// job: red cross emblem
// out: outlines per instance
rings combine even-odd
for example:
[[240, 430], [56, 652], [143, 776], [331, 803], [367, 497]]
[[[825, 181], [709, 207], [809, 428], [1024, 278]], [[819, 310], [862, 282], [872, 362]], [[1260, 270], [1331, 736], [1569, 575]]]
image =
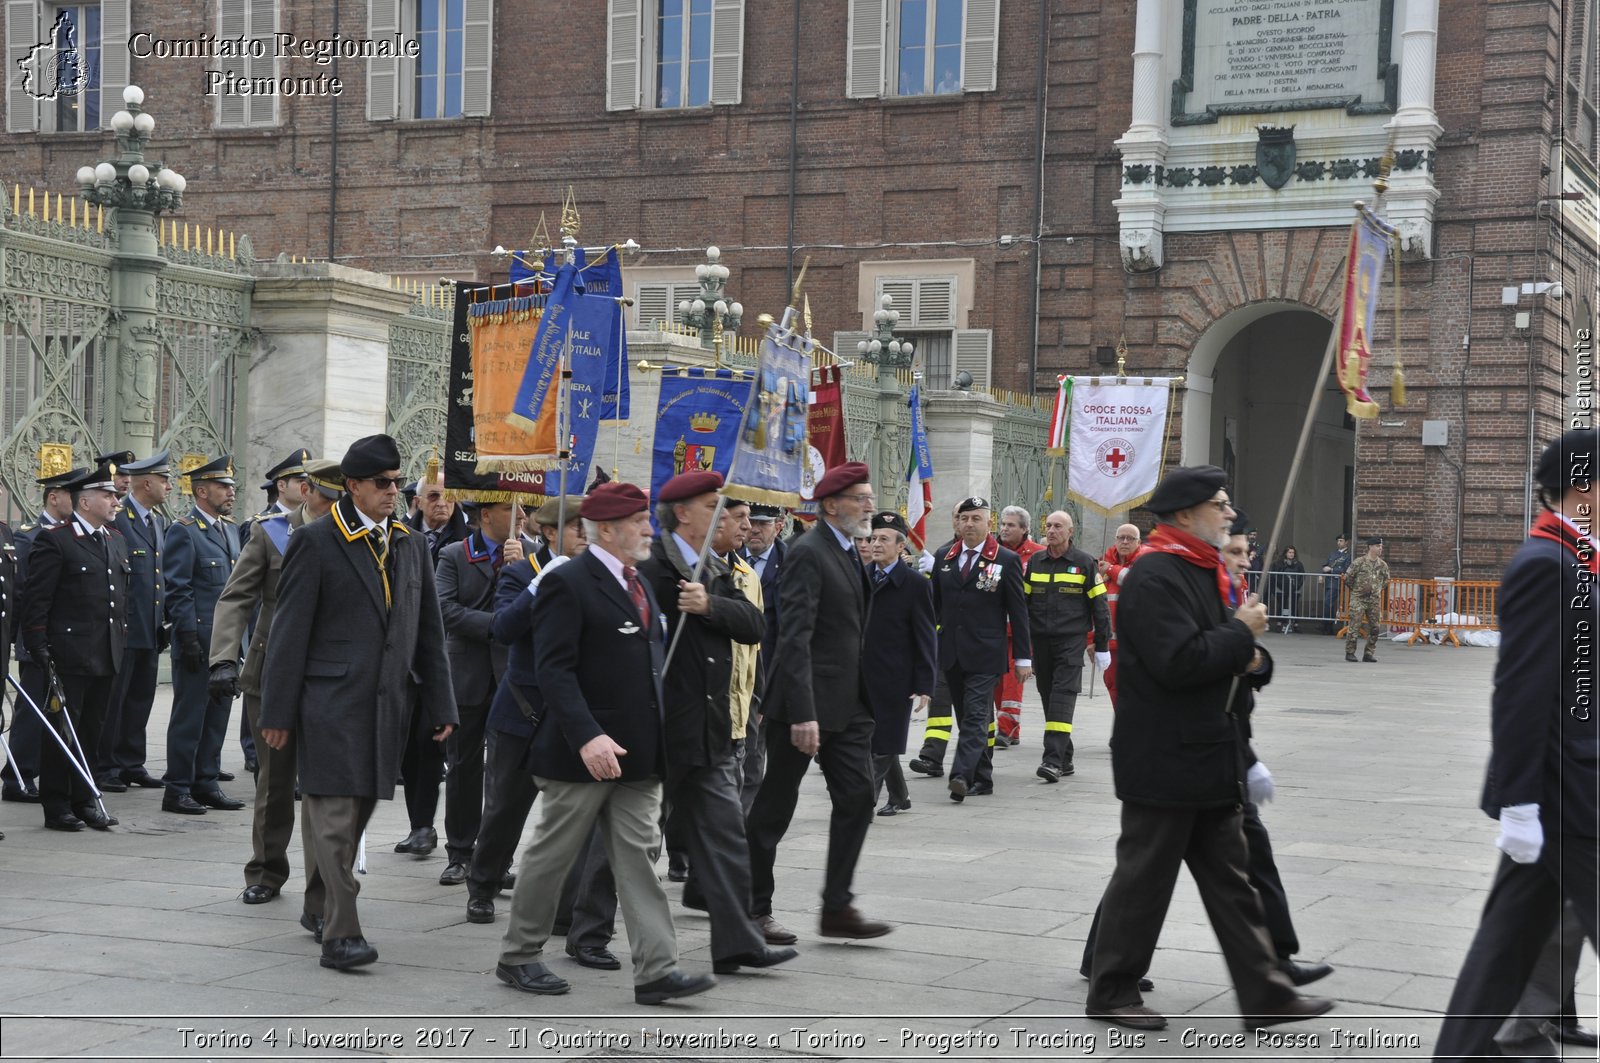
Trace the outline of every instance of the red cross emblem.
[[1134, 448], [1129, 441], [1119, 438], [1113, 438], [1102, 442], [1096, 451], [1096, 463], [1099, 470], [1105, 475], [1115, 478], [1125, 471], [1125, 467], [1134, 459]]
[[1111, 464], [1114, 470], [1119, 471], [1122, 463], [1127, 460], [1127, 456], [1122, 452], [1120, 448], [1114, 448], [1106, 455], [1106, 461]]

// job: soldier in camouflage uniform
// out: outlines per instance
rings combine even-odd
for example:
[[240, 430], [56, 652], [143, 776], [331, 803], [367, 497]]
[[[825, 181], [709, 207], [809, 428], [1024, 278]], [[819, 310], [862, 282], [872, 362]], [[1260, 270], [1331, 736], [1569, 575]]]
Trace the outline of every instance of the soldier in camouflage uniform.
[[1378, 535], [1367, 538], [1367, 553], [1350, 564], [1343, 577], [1350, 587], [1348, 621], [1346, 630], [1345, 659], [1350, 662], [1356, 662], [1355, 651], [1360, 627], [1364, 624], [1366, 628], [1366, 646], [1362, 662], [1376, 663], [1375, 650], [1381, 618], [1383, 595], [1390, 577], [1389, 567], [1382, 558], [1383, 540]]

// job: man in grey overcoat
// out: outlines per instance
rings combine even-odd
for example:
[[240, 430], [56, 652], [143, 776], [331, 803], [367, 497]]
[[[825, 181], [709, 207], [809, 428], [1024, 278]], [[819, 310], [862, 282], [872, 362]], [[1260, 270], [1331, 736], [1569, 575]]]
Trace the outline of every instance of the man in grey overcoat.
[[278, 588], [278, 604], [267, 654], [260, 726], [262, 738], [277, 751], [294, 735], [304, 804], [305, 844], [313, 848], [321, 880], [320, 897], [309, 883], [301, 922], [322, 944], [321, 966], [342, 970], [374, 962], [378, 952], [363, 938], [356, 908], [357, 883], [352, 870], [357, 845], [378, 799], [392, 799], [414, 712], [426, 712], [434, 740], [442, 742], [458, 722], [432, 565], [422, 538], [393, 518], [401, 484], [399, 451], [394, 439], [380, 434], [356, 440], [340, 462], [348, 491], [325, 520], [308, 523], [290, 539]]

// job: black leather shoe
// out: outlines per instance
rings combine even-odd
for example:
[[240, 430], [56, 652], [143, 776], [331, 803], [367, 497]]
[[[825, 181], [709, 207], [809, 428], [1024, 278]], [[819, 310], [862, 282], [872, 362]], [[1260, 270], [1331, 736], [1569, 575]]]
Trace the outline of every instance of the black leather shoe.
[[908, 762], [908, 766], [912, 771], [935, 778], [942, 777], [945, 773], [941, 764], [927, 759], [919, 755]]
[[764, 947], [758, 950], [714, 960], [713, 969], [716, 974], [733, 974], [741, 967], [765, 968], [780, 964], [796, 957], [799, 953], [793, 948], [778, 948]]
[[671, 999], [690, 996], [706, 991], [716, 985], [715, 977], [708, 975], [687, 975], [680, 970], [675, 969], [666, 975], [649, 983], [635, 985], [635, 1000], [637, 1004], [656, 1005]]
[[500, 892], [508, 894], [514, 892], [516, 881], [516, 876], [515, 872], [508, 871], [503, 877], [500, 887]]
[[246, 771], [252, 775], [257, 775], [259, 768], [258, 760], [252, 759], [247, 759], [244, 766]]
[[1283, 959], [1278, 962], [1277, 966], [1290, 980], [1295, 987], [1303, 986], [1319, 980], [1333, 973], [1334, 968], [1325, 963], [1301, 964], [1289, 959]]
[[669, 866], [667, 874], [668, 881], [679, 883], [683, 883], [688, 881], [689, 871], [687, 864], [675, 862], [669, 862]]
[[979, 796], [992, 795], [994, 792], [994, 786], [992, 782], [974, 782], [968, 788], [967, 792], [969, 796]]
[[110, 793], [123, 793], [128, 791], [128, 785], [117, 776], [109, 775], [95, 779], [97, 788], [103, 792]]
[[124, 772], [121, 776], [122, 781], [131, 787], [148, 788], [160, 788], [165, 785], [160, 779], [146, 772]]
[[229, 811], [241, 810], [245, 807], [244, 802], [231, 798], [220, 790], [197, 791], [191, 794], [194, 801], [203, 806], [213, 809]]
[[1551, 1037], [1562, 1043], [1592, 1048], [1597, 1047], [1597, 1037], [1596, 1032], [1582, 1025], [1576, 1017], [1566, 1016], [1549, 1024]]
[[490, 924], [495, 921], [496, 911], [493, 900], [470, 899], [466, 907], [466, 918], [469, 923]]
[[1165, 1029], [1168, 1022], [1165, 1016], [1141, 1004], [1102, 1009], [1092, 1008], [1086, 1005], [1084, 1013], [1087, 1017], [1138, 1030], [1155, 1031]]
[[466, 865], [459, 861], [451, 861], [439, 877], [439, 884], [443, 886], [455, 886], [463, 884], [466, 880], [467, 872]]
[[170, 791], [163, 797], [162, 806], [162, 811], [186, 815], [206, 815], [206, 809], [201, 805], [189, 794]]
[[217, 775], [218, 782], [229, 782], [234, 781], [236, 777], [233, 773], [225, 771], [219, 771]]
[[38, 804], [41, 800], [39, 792], [34, 784], [29, 783], [24, 787], [18, 787], [9, 783], [0, 789], [0, 801]]
[[898, 814], [899, 809], [893, 801], [887, 803], [877, 810], [876, 815], [881, 816], [893, 816]]
[[330, 939], [323, 942], [320, 962], [321, 966], [338, 970], [344, 970], [373, 963], [378, 959], [378, 952], [363, 936], [348, 938]]
[[958, 803], [963, 802], [969, 791], [969, 786], [965, 779], [959, 776], [952, 776], [949, 780], [948, 784], [951, 800]]
[[306, 930], [311, 933], [315, 941], [320, 944], [323, 940], [324, 918], [320, 915], [303, 911], [299, 921], [300, 925]]
[[76, 816], [70, 813], [65, 813], [59, 816], [46, 816], [44, 825], [48, 829], [70, 832], [76, 832], [84, 829], [85, 823]]
[[709, 912], [709, 906], [702, 893], [692, 884], [687, 883], [679, 901], [686, 908], [703, 912]]
[[1061, 776], [1062, 772], [1054, 766], [1042, 763], [1036, 770], [1035, 774], [1039, 778], [1050, 784], [1056, 783]]
[[497, 964], [496, 975], [502, 982], [524, 992], [546, 995], [559, 995], [570, 991], [570, 983], [548, 971], [544, 964], [538, 962], [518, 965]]
[[257, 883], [247, 886], [241, 896], [243, 903], [253, 905], [266, 903], [276, 898], [280, 892], [278, 888]]
[[114, 816], [100, 811], [98, 807], [91, 805], [86, 805], [74, 809], [74, 815], [93, 830], [107, 831], [113, 826], [118, 824], [119, 820]]
[[605, 947], [577, 946], [569, 942], [565, 948], [567, 954], [583, 966], [601, 970], [619, 970], [621, 966], [620, 961]]
[[1067, 760], [1064, 764], [1061, 770], [1062, 776], [1071, 776], [1075, 774], [1075, 768], [1071, 760]]
[[420, 827], [412, 830], [405, 840], [395, 845], [394, 849], [395, 853], [407, 853], [419, 856], [425, 856], [431, 853], [437, 846], [437, 833], [433, 827]]
[[1315, 1018], [1332, 1010], [1335, 1006], [1335, 1001], [1326, 998], [1298, 997], [1280, 1011], [1268, 1014], [1244, 1016], [1244, 1026], [1247, 1031], [1254, 1031], [1265, 1027]]

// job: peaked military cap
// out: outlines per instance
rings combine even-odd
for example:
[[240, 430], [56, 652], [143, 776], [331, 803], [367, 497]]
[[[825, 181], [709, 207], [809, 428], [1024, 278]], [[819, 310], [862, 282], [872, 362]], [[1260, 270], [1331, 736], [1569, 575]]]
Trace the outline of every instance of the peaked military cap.
[[306, 462], [305, 470], [310, 486], [320, 494], [327, 498], [337, 500], [344, 491], [344, 475], [340, 469], [340, 463], [331, 459], [317, 459]]
[[131, 451], [118, 451], [95, 456], [95, 466], [108, 465], [113, 475], [125, 471], [121, 467], [136, 460], [136, 455]]
[[773, 505], [760, 503], [751, 504], [750, 521], [755, 522], [770, 522], [778, 520], [781, 515], [780, 507]]
[[92, 469], [81, 470], [78, 478], [66, 486], [75, 493], [90, 490], [98, 490], [115, 491], [116, 464], [109, 460], [100, 459]]
[[208, 482], [232, 487], [236, 483], [230, 455], [226, 454], [189, 471], [191, 485], [201, 482]]
[[81, 478], [92, 470], [80, 467], [48, 477], [39, 478], [36, 482], [47, 491], [51, 489], [70, 489], [73, 482]]
[[170, 451], [162, 450], [142, 460], [129, 462], [118, 467], [117, 472], [129, 475], [156, 475], [165, 474], [170, 471]]
[[[536, 512], [534, 519], [536, 524], [542, 527], [556, 527], [561, 520], [561, 498], [552, 497], [542, 504]], [[584, 496], [567, 495], [564, 508], [567, 524], [579, 519], [581, 506], [585, 500]]]
[[288, 457], [267, 471], [266, 476], [267, 481], [274, 481], [284, 478], [302, 476], [306, 474], [306, 464], [312, 459], [309, 450], [302, 448], [296, 450]]

